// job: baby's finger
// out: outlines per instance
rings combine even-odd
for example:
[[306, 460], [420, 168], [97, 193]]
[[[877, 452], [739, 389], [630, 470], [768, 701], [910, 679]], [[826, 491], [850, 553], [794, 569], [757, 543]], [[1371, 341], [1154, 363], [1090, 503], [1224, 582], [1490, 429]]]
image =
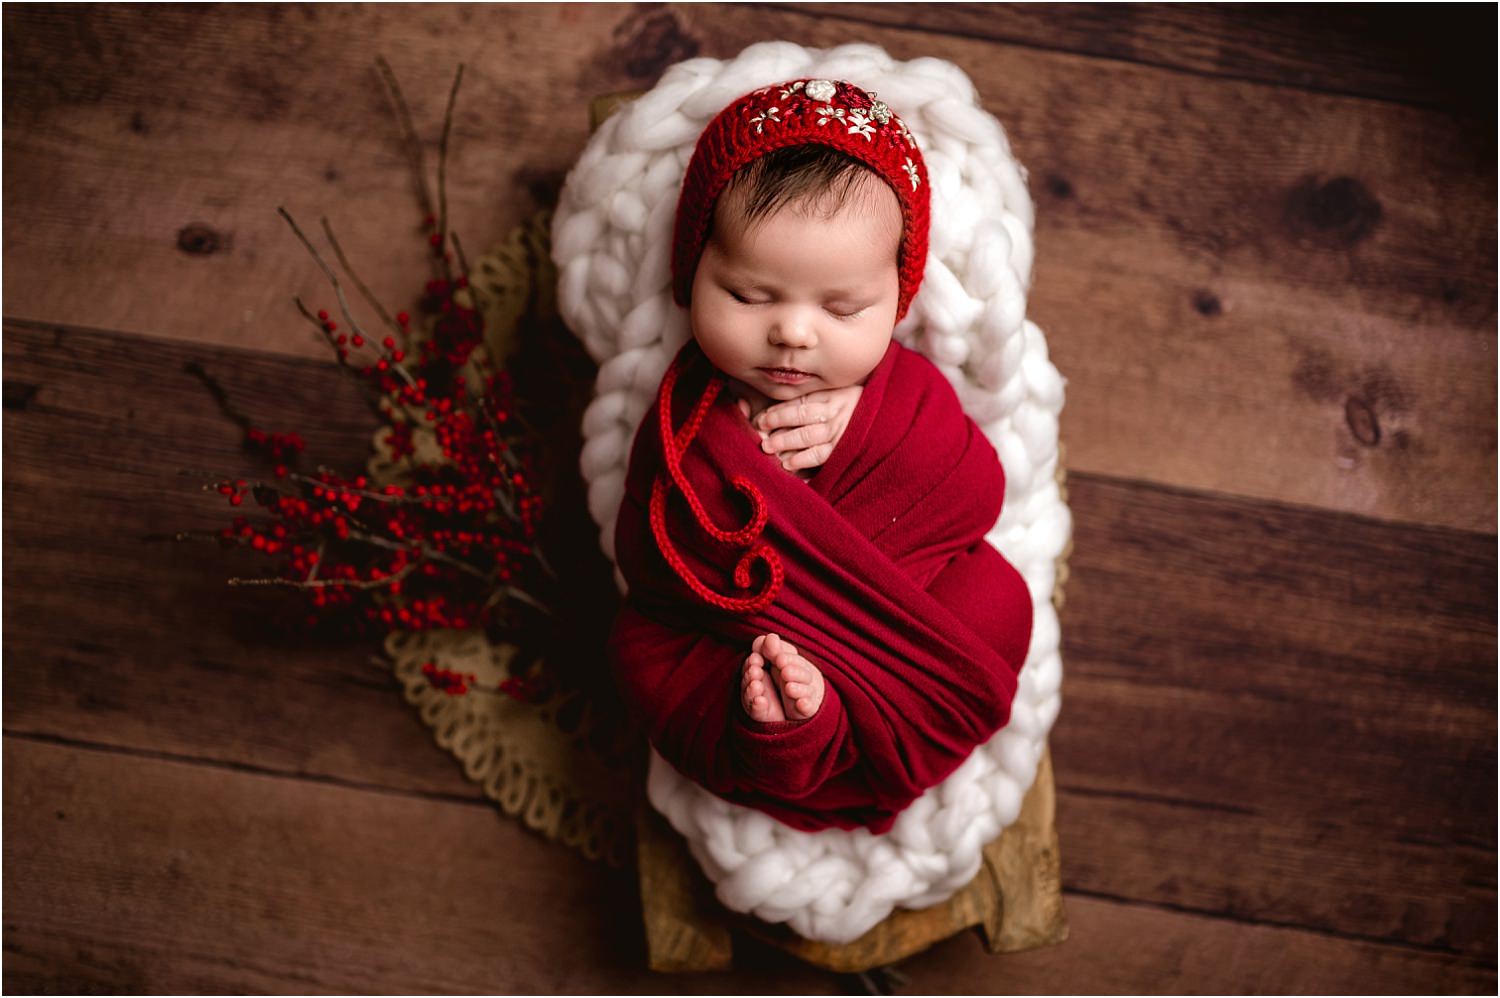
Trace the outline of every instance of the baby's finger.
[[782, 466], [788, 470], [797, 470], [818, 467], [824, 464], [834, 449], [832, 443], [821, 443], [806, 449], [796, 452], [782, 458]]
[[737, 402], [737, 406], [743, 415], [748, 419], [751, 415], [751, 408], [747, 400], [743, 399], [739, 399]]
[[781, 644], [779, 637], [774, 634], [767, 634], [760, 650], [761, 654], [768, 659], [774, 662], [780, 654]]
[[768, 453], [779, 453], [789, 451], [798, 451], [830, 441], [833, 433], [833, 425], [829, 423], [813, 423], [808, 425], [796, 427], [771, 433], [762, 440], [762, 450]]
[[778, 427], [798, 426], [825, 422], [838, 412], [829, 402], [818, 398], [818, 392], [769, 407], [756, 417], [755, 424], [758, 428], [768, 431]]
[[762, 647], [768, 635], [761, 635], [754, 640], [752, 644], [752, 653], [758, 653], [762, 651]]

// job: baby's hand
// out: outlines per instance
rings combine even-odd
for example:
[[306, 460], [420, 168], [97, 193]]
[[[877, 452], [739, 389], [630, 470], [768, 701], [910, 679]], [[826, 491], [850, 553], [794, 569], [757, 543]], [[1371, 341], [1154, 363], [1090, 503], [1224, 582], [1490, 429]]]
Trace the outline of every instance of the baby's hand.
[[813, 392], [799, 398], [770, 406], [756, 417], [752, 424], [762, 433], [762, 450], [777, 455], [785, 469], [793, 471], [815, 468], [826, 462], [845, 431], [862, 393], [862, 386], [855, 386]]

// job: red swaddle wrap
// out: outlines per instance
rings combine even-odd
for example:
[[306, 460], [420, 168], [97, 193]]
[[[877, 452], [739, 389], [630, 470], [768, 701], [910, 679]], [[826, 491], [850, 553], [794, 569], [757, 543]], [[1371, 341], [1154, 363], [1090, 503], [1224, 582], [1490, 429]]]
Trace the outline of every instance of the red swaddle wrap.
[[[674, 389], [664, 452], [660, 393], [635, 438], [616, 533], [616, 559], [631, 591], [609, 642], [615, 673], [659, 753], [686, 776], [728, 800], [757, 808], [800, 830], [865, 827], [879, 834], [922, 792], [941, 781], [1006, 723], [1034, 618], [1029, 593], [1020, 575], [983, 538], [999, 516], [1005, 478], [994, 449], [967, 415], [944, 376], [925, 358], [893, 341], [869, 379], [842, 439], [817, 474], [804, 482], [762, 451], [758, 435], [723, 388], [724, 379], [691, 342], [681, 350], [662, 386]], [[777, 633], [823, 672], [826, 693], [819, 711], [805, 722], [758, 723], [747, 717], [740, 700], [740, 671], [756, 636]], [[669, 473], [668, 454], [678, 455], [681, 476], [724, 541], [710, 537]], [[657, 491], [657, 524], [652, 523], [652, 488]]]

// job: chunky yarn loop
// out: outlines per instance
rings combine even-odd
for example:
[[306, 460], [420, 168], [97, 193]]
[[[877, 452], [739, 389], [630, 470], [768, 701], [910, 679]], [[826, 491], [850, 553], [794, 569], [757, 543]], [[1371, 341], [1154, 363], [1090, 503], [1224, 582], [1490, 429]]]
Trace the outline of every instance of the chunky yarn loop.
[[584, 416], [581, 466], [604, 553], [611, 559], [631, 442], [674, 357], [690, 336], [685, 311], [673, 303], [671, 265], [674, 215], [684, 175], [698, 137], [718, 112], [753, 89], [795, 79], [845, 80], [878, 94], [906, 124], [922, 150], [932, 202], [925, 279], [895, 335], [936, 363], [1000, 456], [1007, 484], [1005, 508], [987, 538], [1025, 578], [1036, 611], [1030, 650], [1020, 676], [1009, 723], [940, 784], [918, 798], [884, 835], [834, 829], [808, 834], [790, 828], [760, 812], [724, 801], [684, 778], [653, 752], [648, 797], [684, 838], [727, 908], [788, 925], [803, 937], [837, 943], [854, 940], [898, 907], [921, 908], [940, 902], [971, 880], [980, 867], [982, 846], [1016, 820], [1060, 706], [1059, 625], [1052, 601], [1057, 563], [1071, 535], [1071, 516], [1058, 486], [1058, 421], [1065, 382], [1049, 360], [1043, 332], [1024, 315], [1032, 262], [1033, 205], [1001, 125], [981, 107], [970, 79], [950, 62], [927, 58], [898, 62], [877, 47], [857, 44], [821, 50], [766, 41], [727, 61], [699, 58], [671, 66], [653, 89], [603, 123], [565, 182], [552, 233], [562, 314], [600, 366], [593, 400]]

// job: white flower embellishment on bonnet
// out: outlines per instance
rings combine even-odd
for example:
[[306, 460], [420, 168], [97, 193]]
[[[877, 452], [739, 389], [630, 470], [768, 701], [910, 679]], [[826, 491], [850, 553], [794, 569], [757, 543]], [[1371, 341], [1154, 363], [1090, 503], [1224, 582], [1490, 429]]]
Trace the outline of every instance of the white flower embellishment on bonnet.
[[836, 93], [836, 86], [834, 82], [824, 79], [817, 79], [806, 82], [804, 93], [813, 100], [821, 102], [827, 102], [832, 100]]
[[[916, 142], [907, 127], [886, 102], [878, 100], [875, 91], [863, 92], [855, 85], [827, 79], [813, 79], [805, 81], [795, 81], [782, 86], [779, 93], [781, 103], [769, 106], [769, 99], [757, 102], [744, 110], [744, 119], [759, 136], [765, 134], [768, 125], [788, 125], [792, 118], [810, 114], [819, 126], [840, 125], [851, 135], [857, 135], [874, 144], [877, 133], [889, 125], [909, 147], [916, 148]], [[869, 100], [866, 107], [836, 105], [841, 85]], [[920, 185], [921, 181], [914, 166], [908, 165], [904, 169], [914, 189]], [[769, 85], [752, 92], [752, 98], [772, 93], [775, 88]]]

